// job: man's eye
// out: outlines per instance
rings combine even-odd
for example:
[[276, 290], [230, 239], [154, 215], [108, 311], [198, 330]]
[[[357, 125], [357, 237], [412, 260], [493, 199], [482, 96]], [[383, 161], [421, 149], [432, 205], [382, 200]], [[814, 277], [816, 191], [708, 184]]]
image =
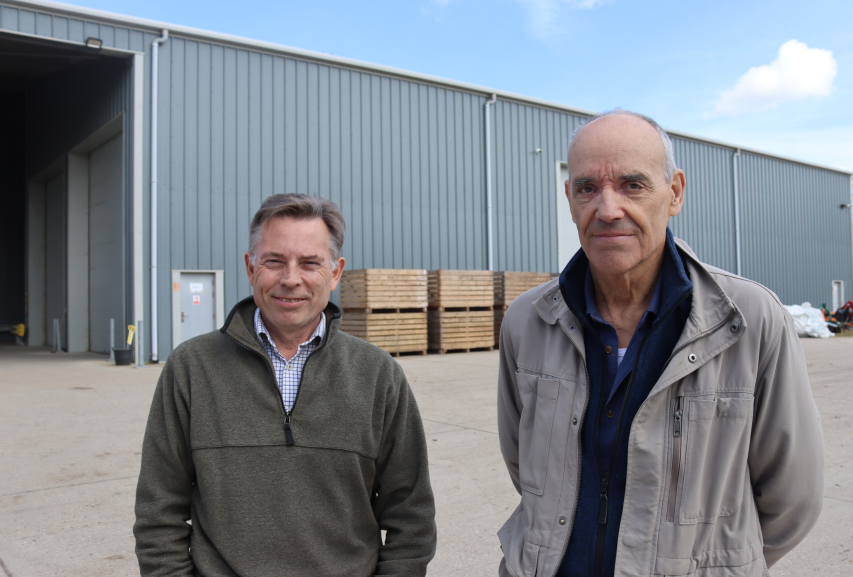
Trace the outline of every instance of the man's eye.
[[628, 183], [627, 187], [632, 190], [638, 190], [642, 189], [642, 185], [640, 183], [634, 182], [630, 182], [632, 183]]
[[593, 192], [594, 190], [592, 186], [585, 186], [581, 187], [577, 190], [578, 194], [589, 194]]

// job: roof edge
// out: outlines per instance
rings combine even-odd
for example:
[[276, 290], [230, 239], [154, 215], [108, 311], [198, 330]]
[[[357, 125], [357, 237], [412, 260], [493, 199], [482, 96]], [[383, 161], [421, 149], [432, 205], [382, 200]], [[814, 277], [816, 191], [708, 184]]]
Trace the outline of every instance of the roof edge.
[[[157, 34], [165, 28], [172, 35], [192, 39], [208, 40], [270, 53], [285, 55], [300, 59], [329, 64], [450, 88], [488, 97], [495, 93], [501, 99], [584, 116], [593, 116], [597, 112], [546, 100], [468, 83], [338, 56], [331, 55], [248, 38], [136, 17], [47, 0], [0, 0], [0, 4], [36, 10], [40, 9], [69, 16], [85, 17], [111, 24], [127, 25], [147, 29]], [[665, 129], [670, 135], [772, 158], [852, 176], [853, 171], [828, 166], [712, 139], [670, 129]]]
[[170, 35], [192, 39], [210, 40], [235, 46], [250, 48], [265, 52], [292, 56], [299, 59], [338, 65], [343, 67], [377, 73], [389, 76], [452, 88], [487, 97], [496, 94], [504, 100], [535, 104], [543, 107], [585, 116], [593, 116], [595, 112], [563, 104], [464, 82], [368, 62], [301, 49], [275, 43], [136, 17], [46, 0], [1, 0], [0, 4], [35, 10], [40, 9], [68, 16], [84, 17], [106, 23], [130, 26], [147, 29], [158, 35], [164, 29], [168, 30]]

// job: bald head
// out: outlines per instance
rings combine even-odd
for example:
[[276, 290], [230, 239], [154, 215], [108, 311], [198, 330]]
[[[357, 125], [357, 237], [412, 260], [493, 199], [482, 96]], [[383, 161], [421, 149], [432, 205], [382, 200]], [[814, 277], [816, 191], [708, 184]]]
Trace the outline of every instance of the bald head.
[[686, 181], [682, 171], [673, 167], [670, 174], [667, 147], [655, 123], [636, 114], [618, 113], [598, 117], [581, 128], [575, 135], [569, 147], [568, 158], [569, 179], [566, 183], [566, 192], [570, 205], [573, 220], [577, 226], [581, 244], [594, 270], [604, 274], [624, 275], [658, 263], [663, 249], [669, 218], [680, 213]]
[[676, 168], [672, 143], [667, 133], [658, 123], [648, 116], [631, 111], [627, 111], [617, 107], [611, 110], [600, 113], [596, 115], [575, 131], [569, 143], [569, 151], [578, 136], [588, 127], [592, 124], [604, 119], [613, 117], [630, 118], [642, 121], [654, 130], [658, 136], [660, 145], [664, 156], [664, 176], [667, 181], [671, 181]]

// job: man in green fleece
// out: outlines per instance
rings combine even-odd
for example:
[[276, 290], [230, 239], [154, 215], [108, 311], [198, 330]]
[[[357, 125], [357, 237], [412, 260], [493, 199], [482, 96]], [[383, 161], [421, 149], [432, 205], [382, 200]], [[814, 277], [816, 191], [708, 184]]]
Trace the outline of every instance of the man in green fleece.
[[425, 437], [416, 402], [400, 366], [390, 356], [374, 346], [340, 331], [341, 310], [328, 300], [345, 266], [341, 256], [345, 226], [341, 211], [330, 201], [299, 194], [269, 196], [253, 218], [245, 261], [253, 296], [237, 303], [220, 330], [187, 341], [172, 351], [156, 388], [144, 440], [136, 503], [136, 550], [142, 575], [357, 577], [375, 575], [423, 576], [436, 548], [434, 501], [429, 481]]

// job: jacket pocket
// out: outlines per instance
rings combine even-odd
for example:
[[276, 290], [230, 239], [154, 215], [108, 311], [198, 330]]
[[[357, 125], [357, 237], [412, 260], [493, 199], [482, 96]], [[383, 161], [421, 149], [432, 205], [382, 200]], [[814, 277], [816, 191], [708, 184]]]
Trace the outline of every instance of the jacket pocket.
[[692, 399], [686, 403], [686, 426], [683, 434], [686, 438], [682, 492], [679, 520], [679, 524], [714, 523], [718, 517], [731, 515], [740, 509], [744, 498], [744, 483], [747, 472], [747, 461], [753, 412], [753, 397], [740, 397], [736, 398]]
[[559, 381], [524, 373], [517, 373], [518, 390], [523, 404], [519, 425], [519, 476], [521, 489], [541, 496], [544, 490], [552, 432], [560, 387]]

